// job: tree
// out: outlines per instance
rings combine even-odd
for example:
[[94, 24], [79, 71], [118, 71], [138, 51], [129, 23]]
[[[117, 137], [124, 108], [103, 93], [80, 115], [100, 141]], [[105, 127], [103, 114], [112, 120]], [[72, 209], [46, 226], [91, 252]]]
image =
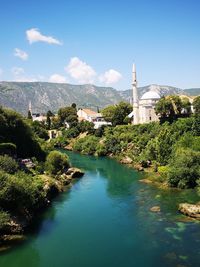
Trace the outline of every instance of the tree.
[[47, 129], [50, 130], [51, 128], [51, 117], [52, 117], [55, 115], [49, 110], [46, 115], [47, 119], [46, 118]]
[[171, 111], [173, 108], [170, 100], [165, 97], [163, 97], [156, 103], [155, 110], [156, 114], [160, 116], [160, 118], [165, 118], [169, 116], [171, 112]]
[[76, 103], [72, 103], [71, 107], [72, 107], [77, 110], [76, 107]]
[[182, 100], [182, 103], [183, 113], [189, 115], [191, 114], [191, 104], [188, 98], [186, 97], [185, 96]]
[[2, 155], [7, 154], [12, 156], [16, 155], [16, 145], [12, 143], [0, 143], [0, 155]]
[[113, 127], [114, 126], [119, 125], [128, 124], [129, 121], [126, 121], [126, 117], [130, 114], [132, 110], [132, 106], [129, 104], [125, 102], [120, 102], [119, 104], [110, 106], [107, 107], [102, 110], [102, 113], [106, 121], [112, 122]]
[[66, 122], [68, 123], [70, 127], [72, 127], [76, 126], [78, 122], [78, 118], [76, 108], [72, 107], [63, 107], [65, 108], [60, 108], [58, 111], [58, 116], [61, 124], [64, 126], [65, 121]]
[[54, 129], [59, 129], [62, 125], [62, 124], [59, 118], [57, 117], [52, 117], [51, 122], [51, 128]]
[[113, 117], [116, 109], [115, 105], [111, 105], [107, 107], [102, 110], [101, 112], [103, 116], [106, 121], [111, 122], [113, 121]]
[[65, 154], [58, 151], [52, 151], [48, 154], [45, 165], [47, 172], [54, 175], [63, 173], [65, 171], [69, 168], [68, 156]]
[[32, 115], [30, 110], [28, 110], [28, 114], [27, 118], [31, 120], [32, 120]]
[[194, 135], [199, 136], [200, 136], [200, 116], [196, 114], [194, 117], [192, 128], [192, 131]]
[[17, 151], [17, 155], [20, 157], [32, 157], [34, 156], [38, 158], [42, 159], [46, 156], [44, 152], [41, 148], [33, 131], [33, 130], [29, 124], [24, 119], [21, 115], [14, 111], [10, 109], [2, 108], [0, 108], [0, 142], [5, 143], [12, 143], [16, 145]]
[[34, 133], [40, 138], [46, 140], [50, 139], [49, 138], [47, 130], [46, 130], [44, 125], [43, 125], [38, 121], [34, 121], [31, 123], [31, 127]]
[[187, 101], [182, 102], [180, 97], [178, 96], [173, 95], [169, 96], [163, 97], [156, 103], [155, 110], [156, 114], [160, 116], [160, 117], [161, 122], [165, 122], [163, 121], [168, 120], [172, 122], [175, 119], [181, 116], [183, 108], [184, 109], [186, 109], [188, 113], [189, 111], [189, 105]]
[[92, 122], [86, 121], [82, 121], [78, 123], [78, 127], [77, 127], [80, 132], [83, 133], [85, 132], [92, 133], [95, 131], [94, 128], [94, 123]]
[[16, 161], [11, 157], [7, 155], [3, 155], [5, 156], [0, 156], [0, 169], [10, 174], [12, 174], [16, 172], [19, 168], [19, 167]]
[[198, 151], [194, 151], [191, 149], [178, 148], [170, 162], [168, 177], [168, 181], [171, 186], [182, 188], [193, 188], [197, 185], [198, 181], [200, 178], [200, 152]]
[[200, 96], [199, 96], [195, 97], [195, 98], [193, 102], [193, 105], [194, 111], [196, 115], [200, 115]]

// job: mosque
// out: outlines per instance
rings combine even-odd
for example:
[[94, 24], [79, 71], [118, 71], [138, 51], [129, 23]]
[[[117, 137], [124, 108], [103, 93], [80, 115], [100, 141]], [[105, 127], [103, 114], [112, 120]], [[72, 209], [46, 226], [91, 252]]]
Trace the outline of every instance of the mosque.
[[138, 97], [137, 83], [136, 70], [135, 64], [133, 64], [132, 77], [132, 82], [133, 102], [133, 110], [128, 116], [129, 118], [133, 118], [133, 124], [139, 124], [148, 123], [154, 121], [158, 121], [159, 119], [155, 112], [155, 106], [158, 101], [159, 101], [160, 97], [160, 95], [155, 91], [154, 86], [151, 86], [150, 90], [148, 92], [144, 93], [140, 99]]

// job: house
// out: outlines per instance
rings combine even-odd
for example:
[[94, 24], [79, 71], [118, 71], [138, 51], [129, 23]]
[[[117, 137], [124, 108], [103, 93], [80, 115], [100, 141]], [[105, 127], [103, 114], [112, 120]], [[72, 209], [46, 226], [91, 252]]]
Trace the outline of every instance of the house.
[[102, 126], [105, 125], [111, 125], [111, 123], [110, 122], [106, 122], [103, 117], [101, 113], [96, 112], [90, 109], [79, 109], [77, 113], [79, 122], [82, 121], [88, 121], [94, 123], [94, 128], [97, 129]]
[[38, 113], [32, 113], [32, 119], [33, 121], [46, 122], [47, 117], [45, 115]]

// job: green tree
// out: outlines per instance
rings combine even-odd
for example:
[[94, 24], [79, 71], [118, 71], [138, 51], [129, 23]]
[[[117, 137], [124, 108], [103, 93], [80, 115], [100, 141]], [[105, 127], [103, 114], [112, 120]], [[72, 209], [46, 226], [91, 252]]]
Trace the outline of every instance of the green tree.
[[10, 217], [8, 213], [4, 211], [0, 210], [0, 231], [4, 230], [5, 227], [6, 229], [6, 227], [10, 221]]
[[[179, 96], [172, 95], [170, 96], [163, 97], [156, 103], [155, 110], [156, 114], [160, 116], [160, 118], [161, 122], [162, 122], [168, 119], [170, 121], [172, 121], [177, 118], [180, 117], [183, 109], [186, 105], [188, 103], [182, 103], [182, 102]], [[188, 106], [187, 107], [188, 109]]]
[[190, 149], [178, 148], [180, 149], [177, 149], [173, 157], [171, 158], [170, 163], [168, 177], [168, 181], [171, 186], [182, 188], [194, 188], [197, 184], [197, 183], [200, 178], [200, 152], [198, 151], [194, 151]]
[[68, 123], [70, 127], [74, 127], [77, 126], [78, 122], [78, 118], [76, 108], [72, 107], [63, 107], [65, 108], [60, 108], [58, 111], [58, 116], [60, 121], [63, 126], [64, 126], [65, 121], [66, 122]]
[[58, 151], [52, 151], [48, 154], [45, 165], [47, 172], [54, 175], [63, 173], [65, 171], [69, 168], [69, 160], [67, 155]]
[[28, 114], [27, 118], [31, 120], [32, 120], [32, 115], [30, 110], [28, 110]]
[[170, 100], [165, 97], [163, 97], [156, 103], [155, 110], [156, 114], [160, 116], [160, 118], [166, 118], [170, 115], [171, 111], [173, 108]]
[[72, 107], [77, 110], [76, 105], [76, 103], [72, 103], [71, 107]]
[[23, 210], [25, 212], [24, 216], [25, 216], [35, 209], [42, 206], [45, 202], [45, 197], [46, 197], [45, 193], [43, 189], [44, 185], [44, 181], [38, 176], [33, 176], [23, 172], [18, 172], [14, 174], [16, 175], [11, 175], [0, 170], [0, 206], [4, 209], [11, 211], [22, 214]]
[[19, 168], [19, 167], [16, 161], [11, 157], [7, 155], [3, 155], [5, 156], [0, 156], [0, 169], [8, 173], [12, 174], [16, 172]]
[[193, 105], [194, 111], [196, 115], [200, 115], [200, 96], [199, 96], [195, 97], [195, 98], [193, 102]]
[[34, 121], [31, 123], [31, 127], [34, 133], [40, 138], [46, 140], [50, 139], [49, 138], [47, 130], [46, 131], [45, 126], [38, 121]]
[[15, 144], [11, 143], [0, 143], [0, 155], [2, 155], [7, 154], [12, 156], [16, 155], [16, 149], [17, 149]]
[[200, 116], [196, 114], [195, 115], [193, 121], [192, 130], [193, 134], [197, 136], [200, 136]]
[[51, 117], [52, 117], [55, 115], [49, 110], [46, 115], [47, 119], [46, 120], [47, 129], [50, 130], [51, 128]]
[[51, 129], [60, 129], [58, 128], [62, 127], [62, 123], [60, 119], [61, 118], [56, 117], [52, 117], [51, 122]]
[[17, 151], [17, 155], [20, 157], [30, 157], [35, 156], [42, 159], [45, 157], [45, 153], [42, 150], [31, 127], [30, 126], [27, 121], [25, 121], [23, 117], [19, 114], [13, 110], [4, 108], [0, 108], [0, 142], [5, 143], [12, 143], [16, 145]]
[[102, 113], [106, 121], [107, 121], [111, 122], [113, 126], [119, 125], [128, 124], [129, 121], [126, 120], [127, 116], [131, 113], [132, 109], [132, 106], [129, 104], [125, 102], [120, 102], [120, 103], [116, 105], [110, 106], [107, 107], [102, 110]]
[[82, 121], [78, 123], [78, 127], [77, 127], [79, 130], [79, 132], [84, 133], [84, 132], [93, 133], [94, 131], [94, 123], [87, 121]]
[[189, 115], [191, 114], [191, 104], [188, 98], [186, 97], [185, 96], [182, 100], [182, 106], [184, 114]]

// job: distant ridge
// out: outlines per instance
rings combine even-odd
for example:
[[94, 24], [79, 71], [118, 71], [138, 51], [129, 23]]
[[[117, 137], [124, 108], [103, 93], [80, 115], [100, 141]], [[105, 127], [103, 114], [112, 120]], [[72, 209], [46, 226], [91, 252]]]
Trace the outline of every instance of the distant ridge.
[[[78, 107], [88, 107], [97, 110], [98, 107], [102, 108], [109, 105], [117, 103], [124, 100], [129, 102], [132, 95], [131, 90], [119, 91], [111, 87], [102, 87], [89, 84], [81, 85], [64, 84], [43, 82], [0, 82], [0, 105], [12, 108], [21, 113], [27, 114], [28, 104], [31, 100], [33, 112], [39, 112], [43, 113], [49, 110], [55, 112], [61, 107], [75, 103], [76, 103]], [[161, 95], [177, 94], [200, 95], [200, 89], [182, 89], [170, 86], [154, 85], [154, 89]], [[138, 88], [139, 94], [140, 96], [152, 87], [150, 85]]]
[[195, 96], [200, 95], [200, 88], [192, 88], [188, 89], [184, 89], [184, 91], [188, 94], [192, 96]]
[[75, 103], [80, 107], [89, 107], [94, 109], [101, 108], [114, 103], [118, 103], [122, 99], [119, 93], [114, 89], [110, 87], [97, 87], [97, 86], [88, 84], [84, 85], [61, 84], [59, 83], [37, 82], [0, 82], [0, 105], [12, 108], [22, 113], [27, 114], [27, 111], [29, 100], [32, 104], [32, 108], [34, 112], [45, 112], [51, 110], [55, 112], [61, 107]]

